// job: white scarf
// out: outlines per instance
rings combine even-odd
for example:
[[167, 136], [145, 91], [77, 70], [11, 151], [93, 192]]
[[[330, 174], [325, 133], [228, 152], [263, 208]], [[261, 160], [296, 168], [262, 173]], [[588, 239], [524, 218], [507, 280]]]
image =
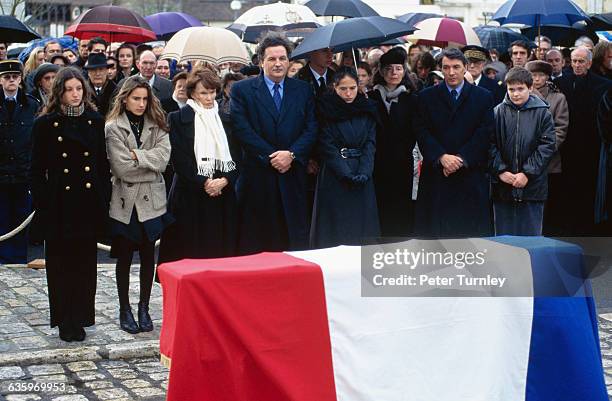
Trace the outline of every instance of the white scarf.
[[217, 102], [215, 100], [213, 108], [207, 109], [203, 107], [192, 99], [188, 99], [187, 104], [195, 111], [194, 128], [194, 151], [198, 172], [196, 174], [212, 178], [216, 171], [226, 172], [235, 170], [236, 166], [234, 161], [232, 160], [226, 135], [219, 115]]
[[380, 84], [376, 84], [373, 89], [378, 90], [385, 105], [388, 113], [390, 110], [391, 106], [393, 102], [398, 102], [398, 98], [400, 94], [408, 91], [404, 85], [399, 85], [395, 90], [391, 91], [385, 86]]

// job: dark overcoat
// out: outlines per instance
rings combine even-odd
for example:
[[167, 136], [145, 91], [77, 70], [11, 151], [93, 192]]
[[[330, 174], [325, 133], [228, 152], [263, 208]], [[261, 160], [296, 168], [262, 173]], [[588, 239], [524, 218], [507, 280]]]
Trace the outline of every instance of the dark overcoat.
[[496, 81], [490, 78], [483, 74], [482, 75], [478, 85], [480, 87], [488, 90], [492, 93], [494, 101], [494, 105], [500, 104], [504, 100], [506, 92], [506, 85], [501, 81]]
[[[277, 110], [263, 75], [234, 83], [231, 94], [231, 117], [234, 135], [243, 148], [243, 155], [241, 173], [237, 186], [240, 215], [240, 252], [247, 253], [263, 251], [277, 251], [306, 248], [308, 241], [308, 233], [306, 185], [306, 167], [316, 140], [317, 126], [314, 111], [314, 97], [308, 83], [286, 77], [280, 111]], [[277, 150], [287, 150], [293, 152], [295, 156], [290, 169], [282, 174], [272, 167], [269, 156]]]
[[564, 207], [568, 220], [568, 234], [575, 235], [584, 235], [595, 234], [595, 198], [600, 156], [601, 140], [597, 127], [596, 113], [600, 102], [606, 90], [612, 86], [612, 81], [592, 73], [588, 72], [584, 78], [579, 78], [573, 73], [564, 73], [555, 83], [566, 97], [569, 111], [569, 126], [566, 139], [561, 150], [562, 176], [562, 185], [568, 193]]
[[[318, 146], [318, 151], [322, 162], [317, 181], [313, 219], [311, 230], [311, 246], [318, 248], [330, 247], [340, 245], [361, 245], [366, 241], [380, 235], [376, 198], [372, 176], [374, 164], [376, 129], [376, 120], [370, 115], [364, 114], [347, 120], [330, 122], [322, 126]], [[350, 177], [359, 174], [367, 175], [369, 181], [357, 187], [349, 182]], [[343, 157], [341, 152], [343, 148], [359, 150], [361, 154], [357, 157]]]
[[32, 192], [35, 210], [39, 217], [45, 241], [45, 251], [47, 282], [49, 290], [50, 316], [51, 327], [62, 324], [70, 324], [76, 327], [91, 326], [95, 321], [96, 266], [97, 256], [96, 242], [106, 234], [110, 195], [110, 169], [107, 157], [104, 130], [104, 121], [101, 115], [94, 111], [86, 110], [80, 117], [68, 117], [55, 112], [38, 117], [33, 125], [32, 176]]
[[[489, 141], [494, 129], [493, 112], [493, 97], [489, 91], [465, 82], [458, 100], [453, 104], [447, 87], [444, 83], [425, 89], [418, 94], [418, 111], [414, 119], [416, 136], [423, 159], [416, 210], [415, 229], [417, 235], [427, 237], [469, 237], [490, 235], [492, 227], [491, 220], [489, 181], [486, 173], [488, 160]], [[446, 178], [439, 160], [444, 154], [458, 155], [465, 161], [463, 168]]]
[[412, 122], [416, 108], [416, 96], [407, 92], [400, 94], [397, 102], [392, 103], [389, 113], [378, 90], [373, 90], [367, 94], [376, 103], [381, 123], [377, 128], [374, 178], [380, 223], [381, 235], [389, 237], [402, 237], [411, 235], [413, 231], [413, 221], [414, 207], [412, 199], [414, 168], [413, 150], [416, 143], [416, 137], [412, 126]]
[[44, 228], [44, 238], [62, 239], [85, 238], [102, 238], [107, 227], [110, 196], [110, 169], [107, 157], [104, 133], [104, 120], [100, 114], [87, 109], [80, 117], [67, 117], [58, 113], [50, 113], [37, 118], [32, 131], [33, 139], [32, 164], [32, 190], [34, 206]]
[[[207, 177], [198, 174], [194, 153], [194, 111], [189, 105], [169, 114], [171, 151], [171, 161], [174, 167], [174, 179], [169, 198], [169, 211], [177, 221], [168, 227], [162, 236], [159, 259], [161, 263], [187, 258], [207, 258], [235, 256], [237, 244], [237, 211], [234, 187], [238, 174], [238, 169], [227, 172], [216, 172], [214, 178], [226, 178], [229, 182], [220, 196], [211, 197], [205, 192], [204, 188]], [[228, 140], [233, 161], [239, 150]]]

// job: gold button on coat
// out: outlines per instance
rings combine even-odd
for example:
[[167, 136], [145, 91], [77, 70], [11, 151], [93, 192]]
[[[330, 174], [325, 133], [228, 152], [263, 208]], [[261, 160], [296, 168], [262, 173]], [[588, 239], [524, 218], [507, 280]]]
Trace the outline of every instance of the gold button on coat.
[[69, 171], [68, 169], [64, 169], [63, 171], [66, 175], [67, 173], [68, 175]]
[[90, 167], [88, 166], [87, 166], [84, 168], [85, 172], [89, 172], [90, 171]]
[[62, 136], [58, 136], [57, 140], [59, 141], [57, 142], [62, 142], [63, 141], [63, 137]]
[[85, 187], [88, 189], [92, 188], [91, 187], [91, 183], [86, 183]]
[[70, 189], [70, 186], [66, 186], [65, 189], [67, 191], [71, 190]]
[[84, 156], [87, 156], [85, 157], [89, 156], [89, 152], [85, 151], [87, 152], [84, 152]]
[[62, 153], [62, 157], [65, 158], [69, 157], [68, 156], [68, 154], [66, 153]]
[[53, 125], [54, 127], [58, 127], [59, 126], [58, 122], [54, 122]]

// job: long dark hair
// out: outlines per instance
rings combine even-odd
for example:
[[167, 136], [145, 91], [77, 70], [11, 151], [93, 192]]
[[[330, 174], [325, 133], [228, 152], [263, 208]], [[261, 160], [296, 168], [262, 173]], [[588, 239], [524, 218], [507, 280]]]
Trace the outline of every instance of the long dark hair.
[[90, 86], [87, 82], [78, 68], [70, 66], [66, 66], [58, 71], [55, 77], [50, 97], [49, 98], [49, 103], [42, 110], [41, 115], [43, 115], [61, 111], [61, 100], [65, 92], [65, 83], [71, 79], [76, 79], [80, 81], [82, 85], [83, 91], [82, 103], [84, 103], [86, 109], [97, 111], [97, 106], [91, 101], [92, 93]]
[[120, 115], [126, 111], [126, 106], [125, 102], [128, 97], [135, 89], [142, 88], [147, 89], [147, 105], [145, 111], [145, 116], [151, 120], [160, 128], [168, 132], [168, 130], [165, 113], [158, 98], [152, 93], [152, 89], [147, 80], [139, 76], [131, 76], [125, 80], [115, 99], [111, 109], [108, 113], [106, 119], [108, 121], [116, 120]]

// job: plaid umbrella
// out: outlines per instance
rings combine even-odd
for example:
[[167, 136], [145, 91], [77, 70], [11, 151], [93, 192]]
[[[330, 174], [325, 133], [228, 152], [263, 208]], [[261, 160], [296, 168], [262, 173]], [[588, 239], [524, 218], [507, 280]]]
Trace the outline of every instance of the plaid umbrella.
[[531, 44], [535, 47], [534, 43], [532, 44], [529, 38], [508, 28], [495, 26], [482, 25], [473, 28], [480, 40], [483, 47], [487, 49], [495, 49], [501, 54], [507, 52], [511, 43], [517, 40], [523, 40]]

